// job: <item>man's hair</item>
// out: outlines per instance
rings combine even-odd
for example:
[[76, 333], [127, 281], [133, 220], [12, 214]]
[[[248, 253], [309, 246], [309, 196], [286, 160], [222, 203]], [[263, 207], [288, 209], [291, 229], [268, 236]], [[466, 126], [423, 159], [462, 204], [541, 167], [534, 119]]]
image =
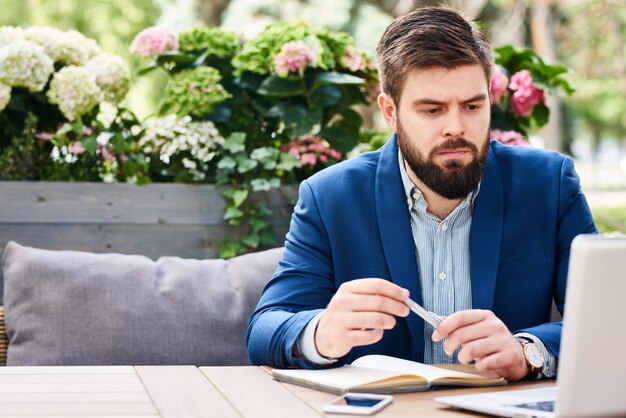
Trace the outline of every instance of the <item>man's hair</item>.
[[376, 50], [382, 87], [382, 91], [390, 95], [396, 105], [400, 102], [402, 88], [409, 72], [437, 68], [455, 69], [463, 65], [481, 64], [488, 83], [490, 82], [493, 63], [493, 52], [483, 33], [475, 23], [464, 18], [458, 11], [444, 7], [421, 8], [393, 20], [382, 35]]

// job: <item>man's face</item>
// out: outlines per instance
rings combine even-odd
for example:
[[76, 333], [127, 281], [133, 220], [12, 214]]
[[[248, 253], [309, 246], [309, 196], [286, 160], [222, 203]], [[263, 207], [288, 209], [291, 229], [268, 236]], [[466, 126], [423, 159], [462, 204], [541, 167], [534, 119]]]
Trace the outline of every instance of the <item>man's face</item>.
[[485, 75], [480, 65], [468, 65], [451, 70], [437, 68], [410, 73], [406, 79], [399, 105], [390, 112], [383, 107], [385, 100], [379, 101], [388, 124], [397, 134], [399, 147], [408, 165], [421, 182], [436, 193], [448, 199], [459, 199], [464, 197], [479, 184], [487, 154], [489, 138], [490, 115], [489, 90]]

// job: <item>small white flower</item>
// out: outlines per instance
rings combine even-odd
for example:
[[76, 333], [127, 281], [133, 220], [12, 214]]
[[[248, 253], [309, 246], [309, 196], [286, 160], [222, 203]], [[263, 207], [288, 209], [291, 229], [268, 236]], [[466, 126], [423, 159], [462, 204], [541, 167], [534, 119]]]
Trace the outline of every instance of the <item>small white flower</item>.
[[41, 91], [45, 86], [50, 76], [54, 70], [54, 61], [47, 55], [42, 47], [31, 42], [22, 40], [0, 47], [0, 80], [12, 87], [24, 87], [33, 92]]

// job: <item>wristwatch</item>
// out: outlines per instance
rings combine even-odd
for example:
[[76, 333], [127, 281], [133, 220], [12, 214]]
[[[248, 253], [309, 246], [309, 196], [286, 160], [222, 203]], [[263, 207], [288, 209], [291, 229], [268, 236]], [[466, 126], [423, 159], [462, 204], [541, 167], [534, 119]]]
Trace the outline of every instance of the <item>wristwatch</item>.
[[525, 378], [531, 378], [535, 377], [542, 371], [544, 364], [544, 357], [541, 351], [533, 341], [527, 338], [523, 337], [516, 337], [522, 346], [523, 351], [526, 363], [528, 365], [529, 371]]

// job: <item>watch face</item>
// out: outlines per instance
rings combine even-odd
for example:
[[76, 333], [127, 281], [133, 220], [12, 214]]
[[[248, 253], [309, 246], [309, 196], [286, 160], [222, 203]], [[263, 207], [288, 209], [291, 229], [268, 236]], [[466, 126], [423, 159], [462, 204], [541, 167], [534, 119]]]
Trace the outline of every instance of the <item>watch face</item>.
[[538, 368], [542, 368], [544, 361], [543, 355], [536, 345], [531, 343], [524, 346], [524, 350], [528, 361], [533, 367]]

